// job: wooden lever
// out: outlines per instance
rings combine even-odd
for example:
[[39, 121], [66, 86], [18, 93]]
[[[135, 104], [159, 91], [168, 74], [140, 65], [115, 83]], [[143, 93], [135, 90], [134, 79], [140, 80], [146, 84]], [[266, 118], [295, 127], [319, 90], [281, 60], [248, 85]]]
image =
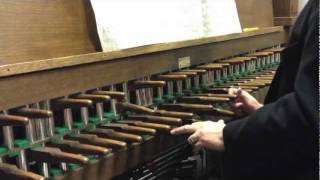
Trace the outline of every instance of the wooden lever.
[[142, 113], [153, 114], [154, 112], [155, 111], [151, 109], [143, 106], [137, 105], [131, 103], [123, 102], [118, 102], [117, 105], [118, 108], [124, 110], [126, 110], [138, 113]]
[[154, 129], [159, 130], [169, 131], [171, 128], [171, 126], [162, 124], [154, 123], [149, 123], [141, 121], [129, 120], [120, 120], [122, 121], [118, 121], [118, 123], [122, 123], [136, 126], [150, 128]]
[[97, 135], [89, 133], [83, 133], [85, 134], [70, 135], [65, 137], [65, 139], [78, 141], [82, 143], [96, 146], [100, 146], [114, 149], [118, 149], [121, 148], [126, 147], [126, 142], [116, 141], [115, 140], [102, 137], [98, 137]]
[[52, 102], [52, 108], [57, 109], [75, 108], [83, 107], [87, 107], [92, 105], [94, 103], [90, 100], [86, 99], [78, 99], [66, 98], [62, 98], [64, 99], [59, 99]]
[[230, 88], [211, 88], [204, 90], [209, 93], [220, 94], [227, 94], [229, 90], [228, 89]]
[[134, 88], [137, 89], [145, 88], [149, 88], [164, 87], [166, 83], [165, 81], [135, 81], [133, 84]]
[[176, 72], [172, 72], [167, 75], [186, 75], [188, 77], [193, 77], [197, 76], [197, 72], [192, 72], [182, 71], [178, 71]]
[[236, 95], [232, 95], [225, 93], [227, 94], [221, 94], [223, 93], [220, 94], [216, 93], [218, 94], [210, 93], [202, 93], [198, 94], [194, 94], [194, 96], [201, 96], [216, 97], [222, 97], [229, 98], [231, 100], [235, 99], [236, 98], [238, 97]]
[[125, 98], [125, 94], [124, 92], [116, 91], [106, 91], [97, 90], [90, 92], [93, 94], [101, 95], [105, 95], [109, 96], [113, 99], [122, 100]]
[[130, 115], [129, 114], [128, 119], [134, 120], [145, 121], [154, 123], [158, 123], [162, 124], [178, 126], [182, 124], [182, 119], [180, 118], [168, 117], [160, 116], [144, 115]]
[[248, 87], [246, 86], [252, 87], [250, 86], [255, 87], [259, 87], [257, 88], [262, 87], [267, 85], [265, 83], [251, 82], [247, 82], [245, 83], [229, 83], [227, 84], [237, 86], [244, 87]]
[[[103, 138], [107, 138], [111, 140], [113, 140], [114, 144], [116, 142], [121, 142], [123, 141], [126, 142], [130, 143], [135, 142], [142, 142], [143, 140], [141, 136], [137, 135], [129, 134], [127, 133], [117, 132], [111, 129], [108, 129], [98, 128], [94, 130], [89, 130], [85, 131], [85, 133], [92, 134], [94, 134], [98, 136]], [[123, 143], [119, 144], [119, 143], [117, 145], [118, 148], [120, 144], [122, 148], [126, 147], [126, 143], [125, 142], [125, 146], [124, 145]], [[111, 142], [113, 141], [108, 141]]]
[[187, 75], [175, 74], [176, 75], [170, 74], [166, 74], [168, 75], [159, 75], [158, 74], [157, 79], [165, 81], [169, 81], [180, 80], [185, 80], [187, 77]]
[[104, 128], [113, 129], [117, 131], [128, 133], [136, 134], [141, 135], [154, 135], [156, 134], [156, 130], [154, 129], [142, 127], [132, 126], [126, 125], [128, 124], [114, 123], [107, 123], [109, 124], [105, 124], [99, 125], [100, 128]]
[[192, 118], [194, 115], [192, 113], [186, 112], [177, 112], [169, 111], [159, 110], [155, 110], [142, 106], [129, 103], [120, 102], [116, 105], [122, 109], [131, 111], [136, 113], [140, 113], [153, 115], [168, 116], [179, 118], [187, 119], [188, 118]]
[[180, 103], [178, 104], [165, 104], [161, 105], [161, 108], [168, 109], [174, 109], [178, 111], [180, 110], [185, 111], [191, 111], [197, 113], [204, 114], [217, 115], [234, 116], [235, 114], [234, 112], [218, 108], [214, 108], [212, 105], [194, 104], [186, 104]]
[[94, 103], [105, 102], [110, 101], [111, 97], [107, 95], [90, 94], [89, 94], [80, 94], [73, 96], [73, 98], [80, 99], [87, 99], [93, 101]]
[[179, 112], [173, 111], [159, 110], [155, 110], [153, 114], [156, 115], [171, 117], [179, 118], [184, 119], [190, 119], [194, 117], [194, 114], [189, 112]]
[[53, 116], [53, 115], [52, 111], [48, 110], [39, 109], [31, 108], [18, 108], [20, 109], [16, 109], [10, 112], [11, 114], [23, 116], [30, 118], [49, 118]]
[[43, 180], [46, 178], [44, 177], [39, 175], [32, 172], [22, 171], [24, 170], [19, 169], [14, 165], [4, 163], [0, 163], [0, 175], [1, 179], [8, 180]]
[[213, 108], [214, 114], [216, 115], [231, 116], [236, 116], [235, 112], [224, 109], [218, 108]]
[[179, 102], [192, 103], [210, 103], [208, 104], [214, 103], [225, 102], [229, 102], [230, 100], [229, 98], [223, 97], [216, 97], [200, 96], [186, 96], [184, 97], [180, 97], [176, 100]]
[[219, 62], [217, 63], [211, 63], [206, 65], [213, 66], [218, 66], [227, 67], [231, 65], [229, 63]]
[[199, 69], [210, 70], [216, 70], [221, 69], [224, 67], [221, 65], [207, 64], [205, 65], [198, 66], [195, 68]]
[[88, 155], [105, 155], [111, 152], [110, 149], [98, 146], [86, 144], [82, 144], [77, 141], [67, 140], [62, 140], [58, 142], [48, 142], [46, 145], [50, 147], [55, 147], [60, 149], [66, 152], [70, 152]]
[[205, 73], [208, 72], [204, 69], [186, 69], [188, 70], [183, 70], [179, 72], [194, 72], [200, 75]]
[[249, 92], [250, 91], [251, 92], [255, 90], [257, 90], [260, 88], [256, 86], [246, 86], [240, 85], [242, 86], [230, 85], [225, 85], [223, 86], [219, 86], [219, 88], [227, 88], [225, 89], [234, 88], [240, 88]]
[[29, 119], [26, 117], [11, 115], [0, 115], [0, 126], [21, 126], [25, 125], [29, 123]]
[[212, 109], [213, 107], [212, 105], [196, 104], [188, 104], [182, 103], [178, 103], [176, 104], [161, 104], [159, 108], [168, 110], [173, 109], [171, 110], [184, 111], [189, 111], [193, 112], [204, 111], [208, 111]]
[[80, 164], [84, 164], [88, 162], [89, 160], [87, 157], [77, 154], [70, 153], [64, 152], [57, 148], [47, 147], [40, 147], [42, 148], [29, 149], [28, 152], [28, 158], [30, 158], [30, 161], [46, 162], [51, 163], [59, 163], [64, 162], [69, 163]]

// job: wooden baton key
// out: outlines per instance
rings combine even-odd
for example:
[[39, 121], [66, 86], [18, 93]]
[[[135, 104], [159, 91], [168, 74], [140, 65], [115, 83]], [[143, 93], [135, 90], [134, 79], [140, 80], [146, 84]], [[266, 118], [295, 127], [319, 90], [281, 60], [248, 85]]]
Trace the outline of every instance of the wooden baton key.
[[82, 99], [66, 98], [61, 98], [63, 99], [54, 100], [52, 103], [52, 108], [57, 109], [75, 108], [83, 107], [87, 107], [92, 105], [94, 103], [91, 100], [87, 99]]
[[165, 104], [161, 105], [161, 108], [168, 109], [173, 109], [177, 110], [188, 111], [188, 110], [196, 113], [203, 114], [217, 115], [234, 116], [235, 114], [235, 113], [231, 111], [218, 108], [214, 108], [212, 105], [196, 104], [186, 104], [180, 103], [178, 104]]
[[98, 127], [103, 128], [112, 129], [121, 132], [136, 134], [141, 135], [154, 135], [156, 134], [156, 130], [151, 128], [140, 127], [136, 126], [131, 126], [127, 124], [115, 123], [106, 123], [108, 124], [103, 124], [98, 126]]
[[23, 126], [28, 124], [29, 123], [29, 119], [27, 117], [12, 115], [0, 115], [0, 126]]
[[68, 163], [81, 164], [86, 164], [89, 160], [88, 158], [82, 155], [64, 152], [57, 148], [47, 147], [39, 147], [41, 148], [28, 149], [27, 151], [29, 160], [32, 161], [42, 162], [53, 163], [59, 163], [64, 162]]
[[138, 114], [140, 115], [128, 115], [128, 119], [132, 120], [147, 121], [145, 122], [158, 123], [162, 124], [178, 126], [182, 124], [182, 119], [180, 118], [169, 117], [161, 116], [146, 115], [142, 115]]
[[39, 175], [32, 172], [28, 172], [18, 168], [14, 165], [9, 164], [5, 163], [0, 163], [0, 175], [1, 179], [8, 180], [43, 180], [46, 178], [44, 177]]
[[185, 97], [180, 97], [176, 100], [179, 102], [186, 103], [203, 103], [210, 104], [214, 103], [229, 102], [230, 100], [229, 98], [225, 97], [216, 97], [200, 96], [183, 96]]
[[168, 131], [172, 128], [171, 127], [170, 125], [166, 125], [157, 123], [149, 123], [141, 121], [133, 120], [122, 120], [117, 122], [118, 123], [122, 123], [131, 125], [136, 126], [150, 128], [158, 130]]
[[167, 74], [165, 75], [159, 75], [158, 74], [157, 79], [165, 81], [171, 81], [180, 80], [184, 80], [188, 77], [187, 75], [179, 74]]
[[113, 99], [115, 99], [120, 100], [120, 101], [125, 99], [125, 94], [124, 92], [116, 91], [105, 91], [99, 90], [95, 90], [90, 93], [100, 95], [105, 95], [109, 96]]
[[117, 108], [124, 110], [132, 111], [133, 112], [140, 113], [153, 114], [154, 112], [154, 110], [146, 107], [130, 103], [124, 102], [117, 102]]
[[148, 80], [150, 81], [144, 80], [146, 81], [135, 81], [133, 82], [133, 86], [135, 89], [148, 88], [164, 87], [166, 83], [165, 81], [154, 81]]
[[103, 102], [107, 102], [110, 101], [111, 97], [107, 95], [95, 94], [80, 94], [72, 96], [73, 98], [80, 99], [86, 99], [90, 100], [95, 103]]
[[78, 141], [81, 143], [97, 146], [108, 147], [106, 148], [117, 149], [122, 148], [126, 146], [126, 144], [125, 142], [117, 141], [115, 140], [102, 137], [99, 136], [99, 138], [96, 134], [86, 133], [82, 133], [84, 134], [70, 135], [66, 136], [65, 139], [70, 140]]
[[172, 117], [184, 119], [190, 119], [194, 117], [194, 114], [189, 112], [179, 112], [175, 111], [159, 110], [155, 110], [153, 114], [154, 115], [159, 116], [163, 116]]
[[188, 77], [194, 77], [198, 75], [197, 72], [187, 71], [178, 71], [176, 72], [172, 72], [167, 74], [170, 75], [186, 75]]
[[[116, 143], [115, 145], [119, 148], [120, 145], [122, 149], [123, 148], [127, 146], [126, 142], [131, 143], [138, 142], [138, 143], [143, 141], [142, 137], [138, 135], [130, 134], [126, 133], [118, 132], [112, 129], [97, 128], [93, 130], [85, 130], [84, 133], [97, 135], [98, 136], [102, 138], [109, 139], [110, 145], [110, 146], [112, 145], [111, 142]], [[124, 145], [123, 143], [124, 141]], [[112, 140], [114, 141], [111, 141]], [[120, 142], [122, 143], [119, 143]]]
[[81, 143], [77, 141], [67, 140], [62, 140], [58, 142], [48, 142], [46, 145], [46, 146], [59, 148], [60, 149], [63, 151], [67, 152], [83, 154], [88, 155], [97, 155], [102, 156], [107, 154], [111, 152], [111, 150], [104, 147], [86, 144], [81, 144]]
[[33, 108], [21, 108], [17, 109], [10, 111], [10, 113], [15, 115], [24, 116], [30, 118], [49, 118], [53, 116], [53, 115], [52, 111], [48, 110], [39, 109]]
[[201, 96], [216, 97], [223, 97], [231, 99], [229, 100], [233, 100], [234, 99], [238, 97], [236, 95], [232, 95], [225, 93], [227, 94], [224, 94], [220, 93], [222, 94], [207, 93], [202, 93], [198, 94], [194, 94], [194, 96]]

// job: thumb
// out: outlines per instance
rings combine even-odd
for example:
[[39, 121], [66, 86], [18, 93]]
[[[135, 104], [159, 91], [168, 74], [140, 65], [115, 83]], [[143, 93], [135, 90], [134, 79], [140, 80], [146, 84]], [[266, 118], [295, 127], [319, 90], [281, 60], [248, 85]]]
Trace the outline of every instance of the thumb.
[[232, 106], [236, 108], [239, 108], [243, 106], [243, 102], [237, 102], [232, 105]]

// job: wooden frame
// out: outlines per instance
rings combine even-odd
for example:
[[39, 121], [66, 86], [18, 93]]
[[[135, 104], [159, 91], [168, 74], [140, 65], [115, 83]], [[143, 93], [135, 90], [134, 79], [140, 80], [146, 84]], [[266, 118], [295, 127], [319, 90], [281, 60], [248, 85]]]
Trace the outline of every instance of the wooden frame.
[[135, 48], [109, 53], [94, 53], [82, 55], [59, 58], [0, 66], [0, 109], [3, 110], [27, 104], [41, 101], [71, 94], [91, 89], [134, 79], [148, 75], [155, 74], [178, 69], [178, 58], [185, 57], [190, 57], [192, 65], [210, 62], [220, 59], [238, 55], [252, 51], [269, 47], [283, 43], [283, 31], [282, 27], [273, 27], [251, 32], [228, 35], [224, 36], [184, 41], [174, 43], [153, 45]]

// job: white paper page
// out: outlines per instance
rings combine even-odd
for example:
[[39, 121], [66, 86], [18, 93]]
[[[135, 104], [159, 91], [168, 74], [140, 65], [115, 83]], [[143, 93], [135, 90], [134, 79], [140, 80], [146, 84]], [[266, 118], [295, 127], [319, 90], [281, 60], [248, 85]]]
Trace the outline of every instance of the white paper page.
[[202, 17], [199, 13], [201, 10], [201, 3], [197, 0], [172, 0], [168, 1], [154, 0], [91, 0], [93, 8], [95, 13], [100, 40], [104, 51], [109, 51], [151, 44], [197, 38], [202, 37]]
[[242, 32], [241, 26], [239, 18], [236, 4], [235, 0], [202, 0], [203, 11], [204, 29], [204, 35], [207, 36], [216, 36], [229, 34], [234, 33], [238, 33]]
[[[234, 26], [228, 25], [239, 20], [237, 14], [234, 13], [234, 10], [227, 11], [221, 11], [220, 8], [226, 9], [228, 6], [237, 7], [231, 3], [235, 0], [161, 0], [91, 0], [92, 5], [95, 13], [98, 31], [102, 47], [105, 52], [110, 51], [146, 45], [150, 44], [171, 42], [199, 38], [206, 36], [218, 35], [239, 32]], [[217, 10], [210, 6], [219, 6], [219, 12], [213, 13], [208, 11]], [[227, 22], [219, 20], [221, 16], [228, 17]], [[219, 18], [213, 18], [210, 16], [218, 16]], [[233, 15], [226, 15], [231, 12]], [[219, 31], [214, 29], [219, 27]], [[227, 1], [230, 3], [222, 3]], [[230, 20], [234, 18], [237, 20]], [[222, 15], [223, 12], [227, 13]]]

